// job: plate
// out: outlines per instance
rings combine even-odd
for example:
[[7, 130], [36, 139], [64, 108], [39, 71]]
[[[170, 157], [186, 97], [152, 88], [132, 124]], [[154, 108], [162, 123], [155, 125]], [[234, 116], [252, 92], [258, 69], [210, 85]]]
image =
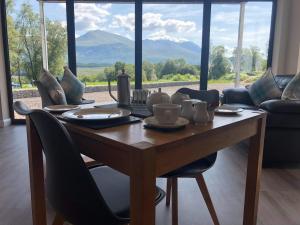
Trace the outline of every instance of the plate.
[[62, 114], [63, 117], [67, 119], [78, 120], [92, 121], [93, 120], [109, 120], [127, 117], [132, 113], [128, 110], [117, 108], [89, 108], [87, 109], [82, 109], [69, 111]]
[[231, 115], [233, 114], [237, 114], [243, 111], [243, 110], [244, 109], [240, 108], [234, 106], [226, 105], [226, 104], [219, 107], [216, 110], [215, 108], [215, 113], [223, 114], [227, 114]]
[[59, 113], [60, 111], [60, 113], [65, 112], [72, 110], [75, 110], [80, 108], [79, 106], [75, 105], [54, 105], [50, 106], [44, 107], [45, 110], [51, 112], [55, 112]]
[[181, 117], [178, 117], [177, 121], [173, 124], [162, 124], [158, 123], [157, 119], [154, 117], [149, 117], [144, 120], [144, 122], [148, 125], [157, 128], [161, 128], [174, 129], [186, 126], [188, 123], [189, 125], [189, 120], [186, 119]]

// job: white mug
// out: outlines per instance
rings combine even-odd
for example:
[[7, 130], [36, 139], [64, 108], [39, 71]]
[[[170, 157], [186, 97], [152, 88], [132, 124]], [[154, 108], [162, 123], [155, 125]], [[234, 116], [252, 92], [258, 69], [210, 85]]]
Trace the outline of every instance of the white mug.
[[154, 116], [158, 122], [158, 123], [163, 124], [174, 124], [177, 120], [180, 115], [181, 111], [181, 106], [176, 104], [156, 104], [154, 105], [153, 106], [153, 112]]

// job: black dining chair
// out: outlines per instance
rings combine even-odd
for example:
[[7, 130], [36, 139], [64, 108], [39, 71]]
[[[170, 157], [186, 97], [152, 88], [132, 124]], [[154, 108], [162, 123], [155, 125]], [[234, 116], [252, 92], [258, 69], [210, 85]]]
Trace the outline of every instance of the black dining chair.
[[[167, 178], [166, 204], [168, 207], [170, 204], [170, 200], [172, 196], [172, 225], [178, 225], [178, 178], [195, 178], [205, 201], [214, 224], [214, 225], [218, 225], [220, 224], [215, 210], [203, 175], [203, 173], [209, 169], [215, 164], [217, 157], [217, 153], [208, 156], [169, 173], [162, 176], [162, 177]], [[205, 101], [207, 102], [210, 109], [216, 108], [219, 104], [219, 92], [216, 90], [200, 91], [194, 90], [187, 88], [182, 88], [178, 90], [178, 92], [189, 95], [190, 98]]]
[[[23, 116], [25, 116], [30, 113], [31, 109], [24, 103], [20, 101], [15, 101], [13, 105], [14, 110], [19, 114]], [[84, 161], [86, 166], [88, 167], [98, 165], [100, 165], [100, 163], [82, 154], [81, 153], [81, 157], [82, 157]]]
[[[74, 225], [118, 225], [130, 223], [130, 182], [129, 177], [107, 166], [98, 166], [88, 169], [85, 165], [76, 146], [75, 146], [71, 137], [67, 130], [54, 116], [47, 112], [42, 110], [31, 110], [20, 102], [14, 104], [15, 109], [27, 115], [32, 122], [39, 136], [42, 145], [46, 160], [46, 192], [49, 202], [59, 216], [56, 217], [54, 223], [62, 225], [66, 220]], [[156, 203], [158, 203], [164, 198], [164, 193], [161, 189], [157, 187]]]

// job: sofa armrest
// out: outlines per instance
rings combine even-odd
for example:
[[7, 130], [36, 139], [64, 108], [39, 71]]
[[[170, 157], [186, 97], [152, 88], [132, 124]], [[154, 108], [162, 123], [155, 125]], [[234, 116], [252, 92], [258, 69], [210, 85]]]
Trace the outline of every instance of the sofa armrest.
[[260, 108], [272, 113], [291, 113], [295, 114], [299, 113], [300, 115], [300, 101], [295, 101], [281, 100], [275, 99], [277, 100], [269, 100], [262, 103], [261, 102]]
[[249, 105], [253, 106], [254, 104], [251, 98], [247, 89], [245, 88], [231, 88], [229, 89], [224, 89], [223, 91], [223, 95], [221, 98], [222, 104], [242, 104]]

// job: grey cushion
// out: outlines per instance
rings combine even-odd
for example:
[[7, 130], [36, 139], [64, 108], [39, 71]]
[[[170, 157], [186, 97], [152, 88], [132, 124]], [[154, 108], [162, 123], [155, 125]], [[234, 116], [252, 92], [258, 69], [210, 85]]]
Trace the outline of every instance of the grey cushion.
[[71, 71], [68, 67], [65, 67], [64, 70], [64, 75], [60, 83], [65, 93], [67, 101], [70, 104], [81, 104], [82, 102], [82, 97], [84, 93], [85, 89], [85, 87], [83, 83], [79, 80], [77, 78]]
[[63, 89], [52, 74], [48, 71], [44, 69], [43, 69], [41, 74], [40, 75], [38, 80], [46, 90], [50, 97], [53, 103], [59, 105], [63, 105], [67, 104], [66, 97]]
[[298, 73], [288, 84], [284, 90], [282, 96], [282, 100], [300, 100], [300, 73]]
[[272, 73], [271, 69], [267, 69], [269, 70], [258, 80], [252, 84], [249, 88], [249, 94], [252, 100], [256, 106], [259, 106], [262, 102], [273, 99], [281, 98], [282, 92], [277, 85], [277, 84]]

